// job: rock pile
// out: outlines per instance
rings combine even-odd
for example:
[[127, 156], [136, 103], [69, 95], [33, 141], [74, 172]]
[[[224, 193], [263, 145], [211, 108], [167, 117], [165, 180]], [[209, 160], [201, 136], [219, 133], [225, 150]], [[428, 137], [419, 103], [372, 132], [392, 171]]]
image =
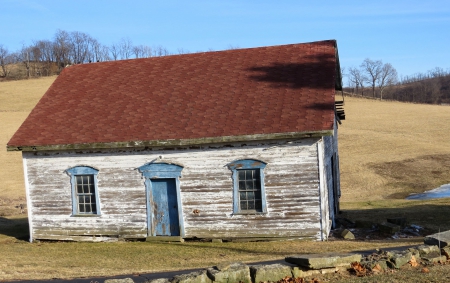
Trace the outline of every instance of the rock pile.
[[336, 218], [337, 229], [331, 231], [331, 238], [342, 238], [350, 240], [355, 239], [365, 240], [368, 239], [380, 239], [389, 237], [394, 239], [420, 237], [426, 235], [427, 231], [421, 226], [412, 224], [408, 225], [406, 218], [401, 217], [397, 218], [389, 218], [381, 222], [376, 222], [364, 220], [358, 220], [354, 221], [344, 218]]
[[[359, 276], [364, 276], [392, 269], [398, 269], [407, 264], [415, 267], [421, 264], [425, 266], [429, 264], [445, 262], [450, 259], [450, 246], [446, 246], [441, 251], [438, 246], [422, 245], [415, 248], [410, 248], [406, 250], [386, 251], [379, 250], [371, 254], [363, 256], [360, 254], [338, 254], [334, 253], [324, 254], [295, 255], [286, 257], [284, 263], [272, 264], [247, 265], [240, 262], [234, 262], [220, 265], [187, 274], [178, 275], [170, 279], [164, 278], [148, 281], [148, 283], [236, 283], [240, 282], [245, 283], [274, 282], [286, 281], [287, 278], [300, 278], [313, 276], [318, 274], [333, 273], [342, 270], [348, 270]], [[124, 279], [114, 279], [106, 280], [105, 283], [131, 283], [134, 281], [130, 278]]]

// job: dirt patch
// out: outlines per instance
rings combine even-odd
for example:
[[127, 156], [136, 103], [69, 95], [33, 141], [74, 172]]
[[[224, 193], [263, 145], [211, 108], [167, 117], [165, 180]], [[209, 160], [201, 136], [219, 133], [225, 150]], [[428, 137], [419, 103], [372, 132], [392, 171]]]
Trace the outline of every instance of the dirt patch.
[[444, 184], [450, 183], [450, 154], [442, 154], [438, 155], [427, 155], [414, 158], [397, 161], [388, 162], [373, 164], [369, 164], [369, 167], [373, 169], [379, 175], [387, 180], [387, 190], [392, 189], [392, 193], [389, 193], [384, 197], [392, 199], [403, 199], [413, 193], [419, 193], [436, 188]]

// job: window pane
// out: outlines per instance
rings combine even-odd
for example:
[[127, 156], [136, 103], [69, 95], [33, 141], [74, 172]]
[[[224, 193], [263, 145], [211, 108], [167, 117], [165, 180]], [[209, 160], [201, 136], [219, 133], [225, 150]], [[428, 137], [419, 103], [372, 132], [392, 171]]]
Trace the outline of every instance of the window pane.
[[83, 175], [82, 177], [83, 181], [83, 184], [87, 184], [88, 182], [88, 176], [87, 175]]
[[96, 213], [97, 212], [96, 207], [96, 203], [95, 202], [91, 205], [92, 209], [92, 213]]
[[260, 200], [258, 201], [256, 201], [255, 204], [255, 209], [258, 211], [262, 211], [262, 204]]
[[91, 211], [91, 206], [88, 204], [86, 204], [86, 208], [85, 211], [86, 213], [90, 213]]
[[88, 183], [90, 184], [94, 184], [94, 176], [92, 175], [88, 175]]
[[237, 170], [238, 178], [238, 186], [240, 210], [245, 211], [245, 210], [262, 211], [261, 188], [261, 175], [260, 177], [261, 172], [260, 169], [246, 169], [244, 170]]
[[83, 204], [84, 202], [84, 196], [79, 196], [78, 199], [78, 203]]
[[90, 204], [91, 203], [90, 196], [84, 196], [84, 201], [86, 204]]
[[77, 184], [77, 193], [83, 193], [82, 185], [81, 184]]
[[79, 206], [79, 211], [80, 213], [84, 213], [85, 211], [84, 206], [85, 205], [80, 203]]

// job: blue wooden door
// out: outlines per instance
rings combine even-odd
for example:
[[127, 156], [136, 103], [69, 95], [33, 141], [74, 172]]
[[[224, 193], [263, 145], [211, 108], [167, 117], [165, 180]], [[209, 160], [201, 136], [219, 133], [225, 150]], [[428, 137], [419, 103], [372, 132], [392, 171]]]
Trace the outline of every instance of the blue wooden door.
[[176, 187], [176, 183], [174, 178], [168, 178], [166, 179], [151, 179], [153, 206], [153, 220], [155, 235], [158, 236], [180, 236], [178, 209]]

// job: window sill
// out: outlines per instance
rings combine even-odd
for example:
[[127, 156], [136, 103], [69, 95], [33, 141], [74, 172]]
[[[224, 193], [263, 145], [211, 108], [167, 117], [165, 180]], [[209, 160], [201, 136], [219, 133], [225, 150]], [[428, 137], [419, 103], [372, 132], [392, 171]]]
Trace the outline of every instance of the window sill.
[[102, 215], [100, 214], [72, 214], [71, 217], [99, 217]]
[[268, 213], [263, 211], [264, 212], [250, 211], [241, 211], [237, 212], [233, 212], [233, 215], [265, 215]]

